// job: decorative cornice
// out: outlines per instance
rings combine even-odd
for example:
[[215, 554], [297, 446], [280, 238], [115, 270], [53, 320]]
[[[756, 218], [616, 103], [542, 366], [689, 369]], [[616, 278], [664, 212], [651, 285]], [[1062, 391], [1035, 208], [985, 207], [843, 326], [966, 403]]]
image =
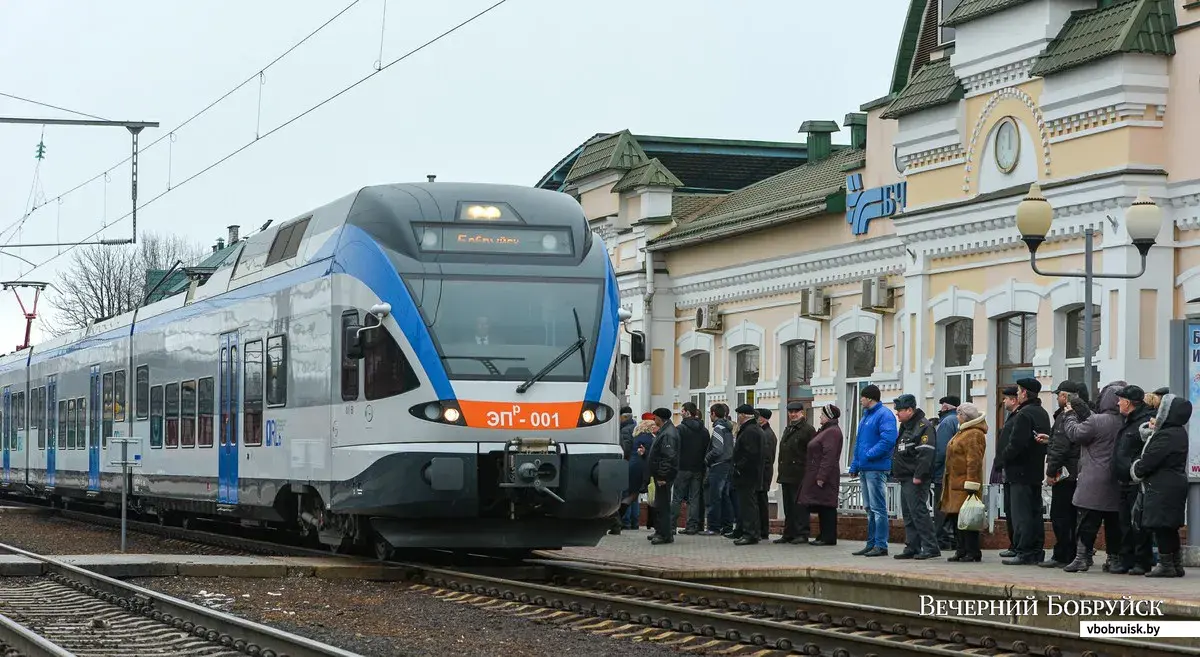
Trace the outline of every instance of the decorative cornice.
[[912, 175], [918, 169], [932, 168], [936, 165], [944, 166], [957, 163], [965, 157], [965, 151], [960, 144], [951, 144], [913, 153], [900, 157], [905, 168], [906, 175]]
[[962, 191], [968, 194], [971, 190], [971, 178], [975, 154], [982, 138], [986, 137], [982, 132], [992, 112], [1001, 101], [1012, 98], [1020, 101], [1031, 113], [1035, 121], [1040, 138], [1045, 176], [1051, 176], [1050, 136], [1046, 128], [1046, 122], [1040, 108], [1031, 96], [1022, 90], [1014, 87], [1009, 87], [998, 91], [991, 95], [976, 121], [967, 149], [964, 179]]
[[[1115, 104], [1079, 112], [1063, 117], [1050, 120], [1046, 123], [1046, 128], [1052, 138], [1081, 132], [1128, 120], [1143, 120], [1147, 111], [1151, 106], [1143, 103], [1135, 103], [1123, 102]], [[1156, 106], [1156, 116], [1160, 118], [1165, 112], [1165, 106]], [[1162, 108], [1163, 113], [1159, 113], [1158, 108]]]
[[981, 95], [999, 87], [1008, 87], [1016, 85], [1031, 79], [1030, 72], [1038, 57], [1034, 56], [1029, 58], [990, 69], [966, 77], [961, 80], [968, 97]]
[[1183, 231], [1200, 230], [1200, 192], [1188, 193], [1172, 198], [1169, 202], [1174, 211], [1175, 224], [1178, 229]]

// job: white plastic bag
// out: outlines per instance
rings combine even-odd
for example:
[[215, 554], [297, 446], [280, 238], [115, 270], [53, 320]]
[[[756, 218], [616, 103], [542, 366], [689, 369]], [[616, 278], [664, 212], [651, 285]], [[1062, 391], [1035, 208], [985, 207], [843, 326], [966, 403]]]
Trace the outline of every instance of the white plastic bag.
[[984, 527], [986, 516], [986, 508], [976, 492], [972, 492], [960, 507], [958, 517], [958, 529], [962, 531], [982, 531]]

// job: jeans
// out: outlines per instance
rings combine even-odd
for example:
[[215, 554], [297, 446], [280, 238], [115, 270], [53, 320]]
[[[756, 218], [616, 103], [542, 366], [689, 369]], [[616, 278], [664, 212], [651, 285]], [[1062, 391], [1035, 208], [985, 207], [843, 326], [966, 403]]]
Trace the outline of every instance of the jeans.
[[915, 484], [912, 477], [903, 477], [901, 481], [901, 500], [905, 532], [905, 553], [914, 554], [922, 553], [931, 554], [939, 553], [932, 516], [929, 506], [930, 483], [924, 480], [921, 484]]
[[638, 529], [640, 522], [641, 505], [640, 496], [634, 496], [633, 500], [629, 505], [623, 519], [626, 527], [633, 529]]
[[708, 529], [715, 531], [723, 531], [732, 527], [735, 517], [729, 490], [730, 484], [731, 465], [728, 461], [712, 465], [708, 471], [708, 488], [706, 500], [708, 505], [707, 511], [708, 517]]
[[690, 531], [698, 531], [701, 524], [701, 492], [704, 472], [686, 471], [679, 471], [673, 485], [671, 515], [672, 519], [671, 526], [676, 528], [680, 516], [681, 504], [686, 500], [688, 512], [686, 529]]
[[889, 473], [882, 471], [866, 471], [860, 473], [864, 506], [866, 510], [868, 519], [867, 546], [880, 548], [886, 550], [888, 546], [889, 528], [886, 501], [886, 483]]

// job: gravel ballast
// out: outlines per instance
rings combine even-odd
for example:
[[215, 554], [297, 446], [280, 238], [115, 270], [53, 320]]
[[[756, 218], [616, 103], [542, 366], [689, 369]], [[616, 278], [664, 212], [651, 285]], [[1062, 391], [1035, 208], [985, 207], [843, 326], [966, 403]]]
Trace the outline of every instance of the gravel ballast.
[[[120, 530], [47, 515], [23, 513], [0, 513], [0, 543], [7, 543], [31, 552], [47, 555], [88, 554], [120, 553]], [[227, 554], [232, 552], [188, 542], [129, 531], [127, 535], [127, 554], [183, 554], [188, 555]]]
[[631, 653], [653, 657], [679, 656], [675, 651], [656, 645], [598, 636], [444, 600], [409, 589], [407, 584], [396, 582], [347, 581], [304, 577], [266, 580], [174, 577], [131, 579], [137, 585], [285, 630], [371, 657], [443, 657], [450, 654], [456, 657], [554, 657], [560, 655], [584, 655], [598, 657], [626, 657]]

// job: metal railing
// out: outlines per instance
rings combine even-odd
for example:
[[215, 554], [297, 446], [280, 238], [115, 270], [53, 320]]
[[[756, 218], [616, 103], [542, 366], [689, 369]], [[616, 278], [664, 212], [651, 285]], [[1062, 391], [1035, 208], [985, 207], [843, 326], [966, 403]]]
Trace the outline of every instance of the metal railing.
[[[842, 480], [839, 487], [838, 513], [842, 515], [866, 515], [863, 499], [861, 479]], [[987, 510], [987, 519], [989, 530], [994, 529], [995, 520], [1004, 515], [1002, 484], [990, 484], [982, 487], [981, 496]], [[902, 519], [903, 515], [900, 500], [900, 483], [892, 481], [885, 483], [885, 494], [888, 518]], [[1043, 518], [1049, 520], [1052, 489], [1047, 486], [1042, 486]], [[936, 504], [930, 491], [931, 509]]]

